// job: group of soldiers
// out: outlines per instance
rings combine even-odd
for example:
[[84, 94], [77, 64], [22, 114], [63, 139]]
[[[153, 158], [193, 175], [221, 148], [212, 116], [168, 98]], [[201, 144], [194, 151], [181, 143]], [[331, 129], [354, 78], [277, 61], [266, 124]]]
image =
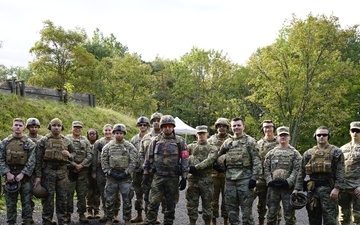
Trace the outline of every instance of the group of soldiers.
[[[313, 136], [317, 144], [302, 155], [290, 144], [290, 129], [285, 126], [277, 127], [272, 120], [264, 120], [261, 127], [264, 137], [258, 141], [245, 133], [245, 124], [242, 118], [235, 118], [230, 121], [225, 118], [218, 118], [215, 124], [216, 133], [209, 138], [209, 128], [204, 125], [196, 126], [197, 140], [187, 146], [185, 139], [175, 133], [174, 129], [176, 125], [173, 117], [156, 112], [149, 118], [142, 116], [137, 120], [138, 133], [129, 141], [125, 140], [127, 130], [125, 124], [106, 124], [103, 128], [103, 137], [99, 138], [98, 132], [94, 129], [89, 129], [86, 136], [82, 136], [83, 123], [79, 121], [72, 121], [72, 133], [65, 136], [61, 133], [64, 129], [62, 121], [57, 118], [52, 119], [48, 125], [49, 133], [43, 136], [39, 135], [40, 121], [35, 118], [30, 118], [25, 122], [20, 118], [14, 119], [12, 125], [13, 133], [0, 142], [0, 175], [5, 177], [5, 195], [7, 210], [7, 224], [16, 224], [17, 212], [17, 201], [20, 193], [22, 208], [22, 224], [32, 224], [34, 207], [33, 195], [42, 199], [42, 223], [46, 225], [54, 225], [54, 210], [59, 225], [71, 223], [71, 215], [74, 211], [74, 196], [76, 191], [77, 199], [76, 209], [81, 223], [87, 223], [91, 219], [96, 219], [109, 225], [120, 222], [119, 211], [122, 203], [122, 219], [126, 225], [134, 223], [141, 224], [160, 224], [158, 213], [160, 206], [164, 215], [163, 224], [168, 225], [174, 222], [176, 205], [179, 200], [179, 191], [186, 190], [186, 206], [190, 225], [196, 225], [200, 213], [205, 225], [216, 225], [220, 216], [224, 225], [254, 224], [252, 208], [255, 198], [259, 197], [257, 205], [259, 224], [278, 225], [283, 217], [287, 225], [296, 224], [295, 210], [306, 206], [310, 225], [333, 224], [360, 224], [360, 121], [351, 122], [349, 133], [352, 140], [340, 148], [328, 143], [331, 137], [329, 128], [322, 126], [317, 128]], [[131, 219], [132, 201], [134, 196], [137, 215]], [[100, 211], [100, 201], [104, 207]], [[26, 127], [30, 132], [24, 134]], [[199, 213], [200, 198], [202, 206]]]

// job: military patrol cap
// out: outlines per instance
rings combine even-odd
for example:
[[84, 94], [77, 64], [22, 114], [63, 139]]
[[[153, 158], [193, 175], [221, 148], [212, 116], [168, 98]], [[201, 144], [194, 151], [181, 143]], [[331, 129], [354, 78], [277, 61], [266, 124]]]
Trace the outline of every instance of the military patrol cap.
[[197, 126], [196, 129], [197, 133], [207, 133], [208, 131], [208, 127], [205, 125], [199, 125], [201, 126]]
[[277, 128], [277, 135], [285, 134], [290, 135], [289, 131], [289, 127], [284, 126], [280, 126], [282, 127]]
[[350, 125], [350, 129], [360, 129], [360, 121], [353, 121], [355, 122], [351, 122]]
[[73, 121], [72, 123], [72, 127], [81, 127], [82, 128], [83, 127], [83, 123], [79, 121]]

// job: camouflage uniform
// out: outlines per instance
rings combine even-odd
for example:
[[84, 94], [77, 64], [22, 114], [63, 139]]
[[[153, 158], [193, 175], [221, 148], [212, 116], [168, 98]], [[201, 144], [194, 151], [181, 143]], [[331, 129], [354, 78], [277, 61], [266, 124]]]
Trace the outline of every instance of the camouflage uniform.
[[31, 176], [35, 167], [36, 160], [35, 157], [35, 151], [36, 147], [35, 143], [25, 136], [19, 138], [11, 135], [1, 141], [0, 146], [0, 175], [3, 176], [10, 171], [15, 177], [22, 172], [25, 175], [21, 181], [21, 186], [19, 190], [14, 193], [10, 193], [5, 190], [5, 196], [7, 212], [7, 220], [8, 224], [15, 224], [17, 216], [17, 208], [18, 194], [20, 193], [22, 209], [22, 219], [24, 224], [29, 224], [32, 219], [32, 212], [31, 199], [32, 187]]
[[148, 207], [146, 224], [151, 225], [156, 223], [157, 216], [160, 203], [165, 197], [166, 203], [166, 209], [164, 213], [164, 225], [173, 224], [175, 217], [175, 208], [177, 200], [176, 197], [178, 193], [179, 175], [182, 175], [183, 179], [186, 179], [188, 167], [188, 148], [183, 138], [177, 135], [173, 138], [165, 138], [164, 134], [160, 134], [152, 140], [149, 146], [144, 164], [144, 171], [155, 171], [154, 174], [149, 198], [150, 202]]
[[245, 225], [252, 225], [254, 224], [252, 212], [252, 206], [254, 199], [254, 189], [248, 187], [251, 181], [256, 181], [257, 176], [261, 173], [261, 162], [258, 147], [255, 139], [248, 135], [245, 134], [237, 138], [234, 136], [224, 141], [219, 151], [219, 155], [226, 154], [226, 165], [227, 167], [226, 172], [225, 199], [226, 209], [228, 213], [229, 219], [231, 225], [240, 225], [239, 216], [239, 204], [242, 211], [242, 223]]
[[277, 224], [278, 218], [278, 213], [281, 201], [283, 206], [286, 225], [292, 225], [296, 224], [295, 211], [290, 204], [290, 196], [294, 187], [298, 173], [300, 169], [301, 161], [301, 156], [299, 152], [293, 147], [289, 146], [285, 149], [278, 146], [271, 150], [266, 154], [265, 161], [264, 172], [267, 184], [275, 180], [285, 180], [287, 183], [287, 187], [274, 187], [270, 184], [269, 187], [266, 201], [269, 211], [267, 215], [267, 225], [273, 225]]
[[[77, 195], [77, 210], [80, 220], [85, 220], [86, 204], [86, 196], [88, 189], [88, 178], [89, 168], [92, 162], [93, 154], [90, 147], [90, 143], [86, 137], [87, 136], [81, 136], [78, 138], [76, 138], [71, 134], [67, 136], [72, 142], [74, 149], [73, 157], [74, 161], [70, 163], [72, 164], [69, 168], [69, 180], [70, 182], [67, 197], [67, 216], [69, 220], [71, 215], [74, 211], [74, 196], [75, 190]], [[80, 171], [76, 171], [74, 167], [77, 164], [84, 166]]]
[[[264, 171], [260, 175], [259, 174], [255, 191], [256, 195], [258, 198], [257, 209], [259, 221], [264, 221], [267, 210], [266, 205], [266, 198], [268, 189], [264, 175]], [[262, 163], [262, 168], [264, 169], [265, 155], [272, 149], [274, 148], [279, 144], [275, 136], [274, 139], [270, 140], [266, 140], [263, 138], [261, 139], [257, 142]], [[279, 215], [278, 216], [281, 221], [281, 205], [279, 209]]]
[[[225, 173], [223, 172], [219, 172], [213, 169], [212, 171], [213, 189], [212, 207], [213, 213], [213, 218], [216, 218], [220, 216], [219, 211], [219, 197], [221, 194], [221, 217], [226, 218], [228, 218], [228, 215], [226, 211], [225, 204]], [[219, 150], [222, 144], [226, 139], [231, 137], [230, 133], [224, 138], [220, 138], [217, 134], [213, 134], [208, 140], [208, 143], [215, 146]]]
[[[134, 193], [131, 182], [132, 180], [130, 175], [134, 170], [136, 162], [137, 154], [137, 149], [129, 142], [123, 139], [122, 143], [117, 143], [114, 139], [107, 144], [103, 148], [101, 155], [101, 164], [103, 171], [106, 176], [106, 183], [104, 193], [106, 210], [107, 214], [107, 220], [111, 222], [114, 217], [114, 200], [119, 192], [121, 193], [123, 205], [123, 219], [127, 222], [129, 222], [131, 218], [132, 200]], [[112, 170], [119, 172], [124, 172], [127, 176], [121, 180], [116, 179], [110, 175]], [[114, 128], [117, 126], [115, 124]]]
[[344, 155], [345, 163], [345, 178], [344, 189], [340, 190], [339, 199], [340, 212], [339, 221], [341, 225], [350, 225], [352, 221], [356, 225], [360, 225], [360, 196], [354, 191], [360, 187], [360, 148], [359, 137], [359, 133], [355, 134], [351, 129], [354, 129], [360, 131], [360, 121], [355, 121], [350, 124], [350, 132], [352, 132], [352, 141], [342, 146], [341, 149]]
[[198, 211], [199, 199], [201, 196], [202, 208], [202, 213], [205, 224], [210, 224], [210, 220], [212, 219], [212, 209], [213, 185], [213, 181], [211, 175], [212, 170], [212, 166], [217, 157], [217, 148], [211, 145], [207, 142], [202, 143], [198, 142], [197, 143], [193, 143], [188, 146], [189, 150], [189, 166], [195, 166], [196, 172], [188, 175], [188, 188], [186, 192], [187, 206], [188, 213], [190, 221], [190, 224], [194, 224], [198, 218]]
[[[316, 146], [306, 151], [303, 155], [301, 169], [299, 172], [295, 189], [299, 191], [303, 191], [303, 183], [306, 175], [309, 175], [310, 179], [307, 184], [308, 187], [308, 201], [307, 208], [310, 225], [330, 225], [337, 224], [338, 208], [338, 200], [331, 200], [329, 196], [333, 188], [341, 189], [343, 187], [345, 174], [344, 167], [344, 157], [341, 149], [333, 145], [327, 144], [324, 150], [321, 150]], [[316, 203], [312, 200], [317, 199]], [[308, 185], [310, 181], [312, 185]], [[309, 188], [310, 186], [314, 186], [310, 189]]]
[[35, 174], [36, 178], [41, 178], [41, 185], [49, 192], [49, 196], [42, 200], [43, 211], [42, 215], [43, 223], [45, 225], [51, 225], [54, 212], [54, 198], [56, 192], [56, 212], [59, 225], [62, 225], [66, 223], [66, 210], [67, 194], [69, 186], [68, 173], [67, 165], [74, 160], [72, 155], [70, 158], [62, 156], [61, 151], [65, 149], [71, 153], [75, 152], [74, 151], [72, 143], [68, 138], [62, 135], [58, 138], [55, 138], [51, 132], [39, 140], [36, 153], [36, 161]]

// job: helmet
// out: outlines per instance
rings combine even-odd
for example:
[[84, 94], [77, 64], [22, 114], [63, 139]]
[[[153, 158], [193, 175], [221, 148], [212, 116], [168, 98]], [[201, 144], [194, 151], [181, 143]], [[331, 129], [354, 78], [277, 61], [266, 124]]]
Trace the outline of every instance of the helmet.
[[33, 188], [33, 192], [32, 190], [34, 196], [38, 198], [46, 198], [49, 194], [47, 190], [43, 187], [42, 188], [41, 184], [39, 184]]
[[289, 171], [284, 169], [277, 169], [272, 172], [272, 176], [274, 180], [285, 180], [288, 176], [289, 178]]
[[290, 195], [290, 205], [295, 209], [300, 209], [304, 207], [307, 203], [307, 196], [305, 194], [301, 193], [294, 194], [294, 193]]
[[156, 112], [151, 115], [150, 123], [152, 124], [154, 119], [162, 119], [160, 118], [164, 115], [160, 114], [162, 113]]
[[5, 191], [9, 192], [10, 193], [15, 193], [20, 189], [21, 185], [21, 184], [22, 183], [18, 182], [14, 181], [16, 182], [6, 182], [4, 187]]
[[216, 122], [215, 123], [215, 127], [217, 130], [217, 126], [220, 125], [224, 125], [228, 126], [228, 129], [230, 127], [230, 123], [229, 123], [228, 119], [224, 118], [218, 118]]
[[174, 127], [176, 126], [175, 121], [175, 119], [170, 115], [165, 115], [161, 117], [160, 123], [160, 127], [161, 127], [166, 124], [170, 124], [174, 125]]
[[115, 124], [112, 131], [113, 135], [116, 131], [121, 131], [125, 133], [126, 134], [127, 133], [126, 126], [123, 124]]
[[137, 126], [141, 123], [146, 123], [148, 127], [149, 125], [150, 127], [150, 122], [148, 118], [146, 117], [141, 116], [141, 117], [138, 118], [137, 122]]
[[26, 120], [26, 125], [24, 126], [28, 127], [30, 125], [36, 125], [40, 127], [40, 123], [38, 119], [36, 118], [28, 118], [27, 122]]

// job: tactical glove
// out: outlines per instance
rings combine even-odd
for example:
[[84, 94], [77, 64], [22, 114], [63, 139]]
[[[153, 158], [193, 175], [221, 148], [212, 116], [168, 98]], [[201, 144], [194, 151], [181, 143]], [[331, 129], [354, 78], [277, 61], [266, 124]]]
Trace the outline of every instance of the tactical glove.
[[252, 179], [251, 178], [248, 185], [249, 189], [252, 189], [256, 187], [256, 180]]
[[220, 173], [224, 173], [225, 171], [221, 166], [215, 163], [213, 166], [213, 169]]
[[189, 173], [192, 174], [196, 174], [197, 170], [196, 170], [195, 166], [190, 166], [189, 169]]
[[270, 182], [269, 182], [268, 186], [270, 187], [281, 188], [289, 188], [289, 185], [287, 181], [285, 180], [274, 180]]
[[179, 190], [181, 191], [185, 189], [186, 188], [187, 180], [186, 178], [181, 178], [181, 181], [179, 183]]

